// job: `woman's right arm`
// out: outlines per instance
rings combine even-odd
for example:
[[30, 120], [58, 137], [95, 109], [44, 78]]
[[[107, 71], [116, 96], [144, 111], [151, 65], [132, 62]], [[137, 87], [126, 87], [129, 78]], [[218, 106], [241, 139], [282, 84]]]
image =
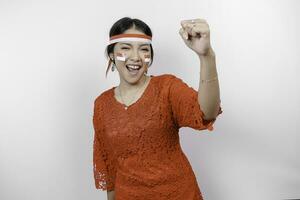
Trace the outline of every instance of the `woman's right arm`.
[[97, 98], [94, 103], [94, 111], [93, 120], [94, 132], [93, 155], [93, 166], [94, 180], [96, 189], [107, 190], [107, 200], [115, 200], [114, 183], [116, 171], [115, 160], [111, 152], [106, 144], [105, 135], [105, 130], [102, 119], [102, 115], [101, 111], [102, 109], [100, 103], [97, 103]]
[[114, 200], [115, 198], [115, 191], [114, 190], [108, 191], [107, 189], [107, 200]]

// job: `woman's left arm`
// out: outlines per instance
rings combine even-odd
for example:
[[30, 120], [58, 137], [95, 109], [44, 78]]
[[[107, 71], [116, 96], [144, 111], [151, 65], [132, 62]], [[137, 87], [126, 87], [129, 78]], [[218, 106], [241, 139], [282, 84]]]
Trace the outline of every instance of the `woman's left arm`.
[[220, 92], [216, 66], [216, 60], [215, 55], [211, 47], [206, 55], [199, 55], [200, 63], [200, 77], [198, 93], [198, 101], [200, 105], [200, 107], [204, 114], [204, 120], [208, 120], [216, 118], [217, 115], [219, 111], [220, 99]]
[[207, 120], [215, 119], [219, 112], [220, 98], [219, 86], [217, 73], [216, 64], [215, 54], [211, 46], [210, 41], [210, 31], [209, 26], [205, 19], [201, 19], [197, 19], [189, 20], [181, 20], [181, 27], [179, 32], [185, 44], [197, 54], [200, 60], [200, 79], [198, 93], [198, 100], [200, 107], [204, 114], [204, 119]]

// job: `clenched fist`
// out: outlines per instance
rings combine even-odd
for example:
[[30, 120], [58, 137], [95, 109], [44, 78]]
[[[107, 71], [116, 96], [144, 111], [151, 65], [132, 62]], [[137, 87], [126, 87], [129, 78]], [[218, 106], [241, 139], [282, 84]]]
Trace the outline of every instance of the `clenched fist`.
[[182, 28], [180, 28], [179, 33], [187, 46], [194, 51], [200, 56], [205, 56], [211, 48], [210, 41], [210, 33], [209, 26], [206, 21], [207, 20], [201, 19], [194, 19], [192, 20], [182, 20], [181, 23]]

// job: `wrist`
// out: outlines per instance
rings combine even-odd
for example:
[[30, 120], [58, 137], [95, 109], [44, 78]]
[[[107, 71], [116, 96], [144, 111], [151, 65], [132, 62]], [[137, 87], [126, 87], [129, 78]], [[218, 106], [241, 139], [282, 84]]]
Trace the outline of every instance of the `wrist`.
[[205, 53], [207, 54], [200, 54], [202, 55], [198, 54], [197, 54], [200, 60], [207, 59], [215, 58], [215, 54], [212, 48], [209, 48], [207, 52]]

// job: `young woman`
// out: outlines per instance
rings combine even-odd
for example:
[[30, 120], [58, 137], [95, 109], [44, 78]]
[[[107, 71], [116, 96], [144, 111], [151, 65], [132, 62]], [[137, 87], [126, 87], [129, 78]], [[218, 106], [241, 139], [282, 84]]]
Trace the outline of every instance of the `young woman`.
[[125, 17], [115, 22], [110, 31], [110, 40], [106, 50], [106, 54], [109, 61], [106, 75], [113, 63], [112, 70], [117, 69], [120, 79], [119, 85], [106, 90], [95, 99], [94, 106], [93, 124], [95, 132], [94, 137], [93, 165], [96, 189], [107, 190], [108, 200], [201, 200], [202, 196], [192, 168], [179, 143], [179, 127], [190, 127], [197, 130], [213, 130], [213, 125], [218, 115], [222, 113], [220, 105], [219, 88], [214, 53], [210, 45], [210, 37], [208, 25], [204, 19], [185, 20], [180, 23], [182, 27], [179, 32], [186, 45], [198, 55], [201, 63], [199, 88], [198, 92], [177, 77], [171, 74], [153, 75], [146, 75], [153, 59], [153, 49], [151, 44], [152, 33], [149, 27], [142, 20]]

